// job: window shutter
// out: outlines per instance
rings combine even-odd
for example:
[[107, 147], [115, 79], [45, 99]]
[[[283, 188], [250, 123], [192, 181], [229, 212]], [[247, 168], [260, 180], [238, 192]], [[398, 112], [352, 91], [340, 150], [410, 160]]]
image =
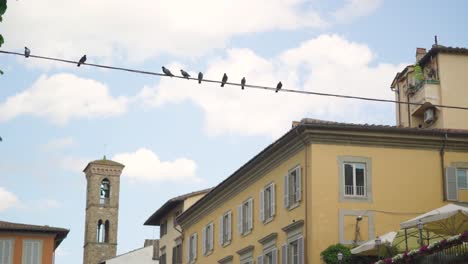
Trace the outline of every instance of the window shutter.
[[276, 202], [275, 204], [276, 199], [275, 192], [275, 185], [274, 182], [271, 186], [271, 215], [274, 216], [275, 214], [275, 210]]
[[299, 264], [304, 264], [304, 241], [303, 237], [299, 237], [297, 241], [298, 241], [298, 256]]
[[197, 259], [197, 233], [195, 233], [194, 236], [194, 242], [193, 253], [194, 259]]
[[289, 175], [285, 175], [287, 176], [284, 176], [284, 204], [285, 208], [289, 208]]
[[274, 249], [272, 252], [272, 264], [277, 264], [278, 262], [278, 249]]
[[186, 253], [186, 259], [187, 263], [190, 263], [190, 259], [191, 247], [191, 237], [189, 237], [189, 240], [187, 244]]
[[297, 202], [301, 201], [301, 197], [302, 191], [301, 187], [302, 187], [301, 167], [297, 167], [296, 170], [296, 175], [297, 179], [296, 184], [297, 182], [297, 187], [296, 189], [297, 193], [295, 195], [296, 199], [294, 200]]
[[203, 226], [202, 233], [202, 254], [205, 255], [207, 250], [206, 247], [206, 239], [207, 241], [206, 230], [207, 230], [206, 225], [204, 228]]
[[248, 229], [251, 230], [253, 229], [253, 200], [251, 199], [249, 199], [248, 204], [249, 204], [248, 208], [249, 213], [248, 218]]
[[265, 219], [265, 202], [264, 195], [265, 193], [263, 189], [260, 192], [260, 219], [263, 223]]
[[281, 251], [281, 255], [282, 263], [280, 264], [288, 264], [288, 248], [287, 244], [283, 244], [285, 245], [282, 245]]
[[238, 205], [238, 230], [239, 234], [243, 234], [243, 230], [242, 219], [243, 219], [242, 212], [243, 211], [242, 208], [242, 203], [239, 207]]
[[213, 250], [214, 246], [214, 223], [209, 224], [211, 225], [210, 236], [209, 235], [209, 240], [210, 244], [209, 242], [210, 247], [209, 250]]
[[[177, 258], [176, 257], [177, 252], [176, 247], [173, 247], [172, 254], [172, 263], [176, 263]], [[166, 255], [164, 255], [164, 259], [160, 260], [160, 264], [162, 263], [165, 264], [166, 260], [165, 261]]]
[[12, 252], [13, 244], [12, 240], [0, 240], [0, 263], [12, 264]]
[[263, 255], [259, 255], [261, 256], [258, 256], [257, 260], [257, 264], [263, 264]]
[[230, 210], [228, 213], [228, 218], [227, 229], [228, 227], [227, 234], [227, 241], [231, 241], [231, 236], [232, 232], [231, 228], [232, 220], [232, 213]]
[[456, 168], [454, 167], [447, 167], [446, 170], [445, 178], [446, 184], [446, 200], [451, 201], [457, 201], [458, 199], [458, 190], [457, 181]]
[[224, 215], [219, 218], [219, 245], [221, 245], [221, 247], [224, 243], [224, 238], [223, 234], [224, 228], [224, 224], [223, 219], [224, 221]]

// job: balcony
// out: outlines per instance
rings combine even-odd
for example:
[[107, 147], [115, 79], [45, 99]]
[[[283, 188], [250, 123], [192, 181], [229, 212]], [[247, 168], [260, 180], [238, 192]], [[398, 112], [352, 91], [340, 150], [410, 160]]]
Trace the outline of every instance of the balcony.
[[410, 108], [411, 115], [416, 116], [422, 116], [425, 110], [429, 108], [433, 105], [440, 104], [440, 82], [437, 80], [424, 80], [419, 84], [414, 87], [411, 94], [410, 101], [412, 103], [421, 103], [424, 105], [411, 105]]

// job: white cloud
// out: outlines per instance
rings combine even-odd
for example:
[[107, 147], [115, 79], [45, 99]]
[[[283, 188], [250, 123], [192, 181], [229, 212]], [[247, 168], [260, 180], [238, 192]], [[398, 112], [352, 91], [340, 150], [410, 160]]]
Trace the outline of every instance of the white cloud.
[[[137, 5], [133, 1], [116, 0], [84, 1], [44, 0], [40, 1], [10, 1], [4, 20], [3, 33], [6, 39], [5, 48], [10, 49], [26, 46], [30, 47], [33, 53], [62, 57], [77, 60], [85, 53], [92, 60], [127, 59], [131, 61], [139, 61], [165, 53], [183, 56], [198, 56], [217, 48], [222, 48], [231, 37], [241, 34], [270, 31], [279, 29], [290, 30], [301, 28], [317, 28], [326, 24], [315, 11], [309, 7], [309, 0], [240, 0], [236, 1], [226, 0], [204, 0], [196, 1], [174, 0], [140, 0]], [[29, 63], [36, 63], [32, 58]]]
[[358, 17], [366, 16], [370, 14], [376, 10], [383, 2], [383, 0], [347, 0], [344, 6], [334, 12], [333, 15], [337, 22], [348, 22]]
[[50, 151], [54, 150], [61, 149], [69, 147], [76, 145], [76, 144], [75, 140], [71, 137], [63, 137], [65, 138], [61, 138], [53, 139], [46, 143], [42, 145], [41, 146], [42, 149], [46, 151]]
[[53, 122], [59, 124], [65, 124], [71, 119], [98, 117], [107, 117], [121, 114], [126, 111], [128, 100], [124, 97], [112, 97], [107, 86], [95, 80], [81, 78], [71, 74], [56, 74], [51, 76], [43, 75], [29, 88], [15, 95], [8, 97], [5, 102], [0, 103], [0, 121], [7, 121], [21, 115], [27, 114], [49, 118]]
[[134, 152], [116, 154], [112, 159], [126, 165], [122, 176], [137, 181], [162, 181], [183, 182], [188, 183], [201, 181], [195, 176], [196, 168], [196, 163], [192, 160], [185, 158], [179, 158], [172, 161], [162, 161], [155, 153], [148, 149], [144, 148], [140, 148]]
[[[221, 88], [217, 85], [206, 83], [202, 85], [184, 80], [162, 79], [153, 87], [144, 87], [138, 96], [149, 106], [158, 107], [171, 103], [190, 101], [202, 109], [205, 115], [206, 131], [211, 134], [234, 133], [244, 135], [268, 135], [275, 138], [289, 128], [292, 120], [299, 120], [304, 117], [311, 117], [349, 122], [393, 123], [393, 104], [383, 104], [318, 96], [302, 95], [281, 92], [277, 94], [271, 91], [248, 89], [243, 91], [237, 87], [227, 87]], [[393, 95], [388, 87], [395, 73], [402, 68], [402, 65], [379, 64], [371, 66], [374, 55], [367, 45], [351, 42], [338, 35], [322, 35], [272, 58], [262, 58], [249, 49], [233, 49], [228, 51], [226, 57], [214, 60], [209, 63], [204, 75], [209, 79], [220, 79], [224, 72], [228, 73], [229, 81], [239, 82], [244, 75], [248, 83], [275, 86], [280, 79], [283, 83], [283, 88], [290, 89], [392, 99]], [[181, 65], [173, 64], [172, 69], [178, 69]]]
[[15, 195], [4, 188], [2, 187], [0, 187], [0, 212], [4, 211], [8, 209], [18, 205], [18, 199]]

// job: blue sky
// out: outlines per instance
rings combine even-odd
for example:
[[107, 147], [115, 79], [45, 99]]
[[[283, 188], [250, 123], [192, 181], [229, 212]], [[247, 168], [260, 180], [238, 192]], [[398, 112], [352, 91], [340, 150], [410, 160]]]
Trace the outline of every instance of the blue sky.
[[[51, 225], [72, 229], [57, 253], [57, 263], [82, 263], [85, 195], [85, 178], [82, 170], [88, 162], [106, 155], [126, 165], [121, 181], [118, 253], [122, 253], [142, 246], [144, 238], [158, 237], [158, 230], [141, 224], [169, 198], [188, 192], [214, 186], [290, 128], [292, 121], [307, 117], [349, 122], [395, 124], [393, 105], [260, 91], [219, 86], [85, 67], [75, 67], [0, 54], [0, 67], [5, 73], [0, 79], [0, 170], [0, 220]], [[86, 52], [89, 61], [156, 71], [164, 64], [177, 74], [182, 66], [192, 74], [203, 71], [208, 79], [220, 79], [225, 71], [233, 82], [245, 76], [250, 83], [273, 86], [281, 79], [285, 88], [347, 94], [393, 99], [389, 86], [396, 72], [414, 61], [415, 47], [431, 48], [434, 34], [439, 36], [439, 44], [468, 47], [468, 36], [466, 32], [468, 4], [464, 1], [389, 1], [367, 0], [332, 1], [316, 0], [250, 1], [246, 0], [232, 1], [206, 0], [193, 2], [140, 0], [138, 6], [127, 1], [72, 1], [54, 0], [32, 1], [11, 1], [0, 30], [7, 41], [1, 49], [21, 52], [26, 44], [34, 54], [60, 57], [77, 60]]]

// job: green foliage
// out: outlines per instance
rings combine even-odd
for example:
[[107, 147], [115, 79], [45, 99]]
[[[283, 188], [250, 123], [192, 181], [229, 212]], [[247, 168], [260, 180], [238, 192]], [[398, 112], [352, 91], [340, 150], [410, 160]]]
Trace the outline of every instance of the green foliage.
[[424, 77], [422, 69], [420, 65], [418, 64], [416, 64], [414, 68], [414, 72], [416, 81], [419, 83], [424, 80]]
[[398, 255], [398, 249], [396, 246], [392, 246], [389, 242], [386, 242], [379, 247], [378, 251], [378, 255], [383, 258], [389, 258], [395, 256], [397, 253]]
[[335, 244], [337, 245], [332, 245], [328, 247], [328, 248], [321, 252], [321, 255], [325, 263], [330, 264], [338, 264], [337, 254], [340, 252], [343, 254], [343, 260], [340, 262], [343, 264], [347, 263], [351, 263], [351, 258], [352, 256], [349, 248], [341, 244]]

